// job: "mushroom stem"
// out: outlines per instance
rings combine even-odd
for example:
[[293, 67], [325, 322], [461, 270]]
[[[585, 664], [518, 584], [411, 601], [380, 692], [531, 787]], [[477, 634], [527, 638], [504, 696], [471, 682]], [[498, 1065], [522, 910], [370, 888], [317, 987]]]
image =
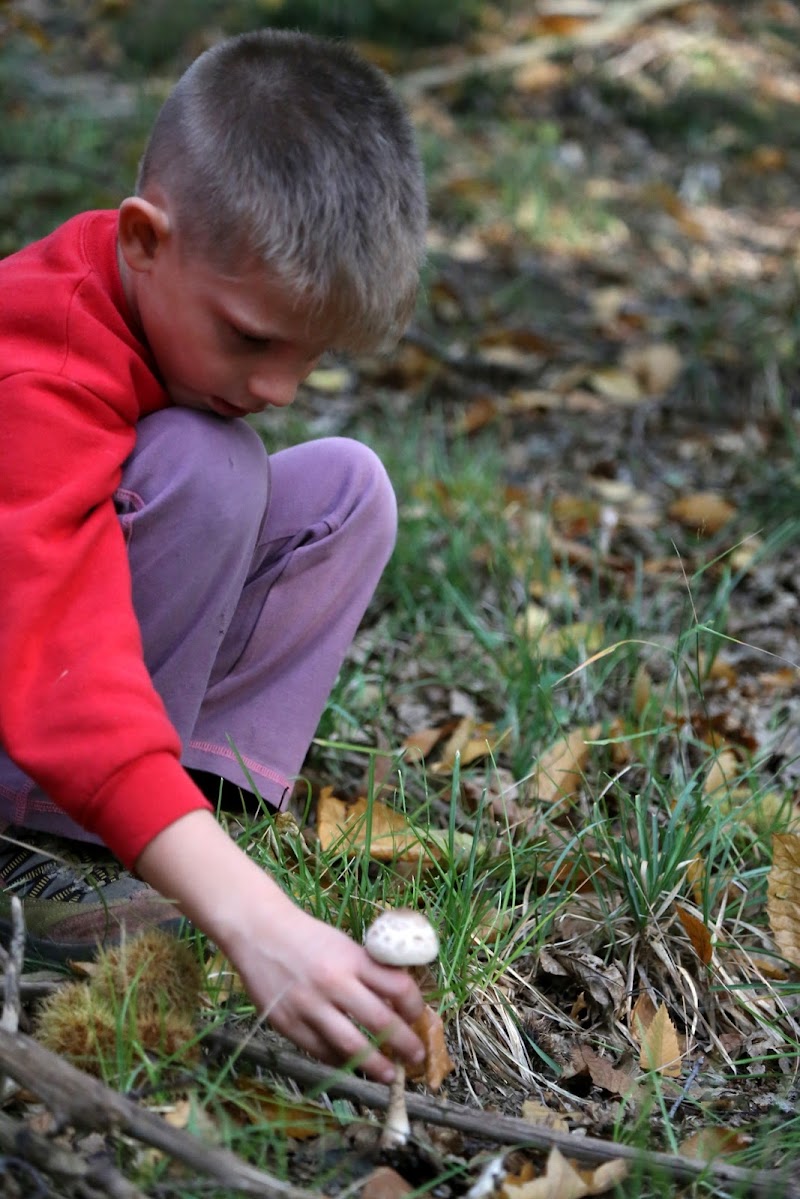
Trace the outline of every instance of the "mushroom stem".
[[383, 1149], [395, 1149], [405, 1146], [409, 1139], [411, 1130], [406, 1106], [405, 1083], [405, 1069], [400, 1063], [395, 1063], [396, 1075], [391, 1084], [385, 1124], [381, 1135], [380, 1144]]

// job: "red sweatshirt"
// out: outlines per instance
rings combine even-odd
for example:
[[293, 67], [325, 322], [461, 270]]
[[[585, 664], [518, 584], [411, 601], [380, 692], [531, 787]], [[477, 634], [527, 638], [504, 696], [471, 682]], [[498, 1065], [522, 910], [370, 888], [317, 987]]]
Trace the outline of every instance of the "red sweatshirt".
[[122, 288], [116, 257], [117, 212], [91, 212], [72, 219], [53, 234], [0, 262], [0, 741], [9, 756], [80, 824], [97, 835], [129, 867], [155, 835], [188, 811], [211, 807], [179, 764], [180, 742], [145, 667], [138, 623], [132, 607], [128, 559], [112, 496], [120, 483], [122, 464], [134, 447], [138, 419], [170, 404], [147, 348], [135, 332]]

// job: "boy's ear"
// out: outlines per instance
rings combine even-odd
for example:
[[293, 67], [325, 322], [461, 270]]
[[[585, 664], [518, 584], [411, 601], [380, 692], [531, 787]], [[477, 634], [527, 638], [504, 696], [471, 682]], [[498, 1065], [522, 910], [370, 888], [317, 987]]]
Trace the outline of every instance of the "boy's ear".
[[166, 208], [134, 195], [123, 200], [119, 209], [118, 239], [121, 252], [128, 267], [135, 271], [148, 271], [160, 249], [165, 245], [171, 234], [171, 221]]

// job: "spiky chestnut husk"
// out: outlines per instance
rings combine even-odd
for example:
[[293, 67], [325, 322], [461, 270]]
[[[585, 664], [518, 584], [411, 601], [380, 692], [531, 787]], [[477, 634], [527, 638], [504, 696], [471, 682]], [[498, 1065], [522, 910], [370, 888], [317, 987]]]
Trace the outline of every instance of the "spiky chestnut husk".
[[43, 1001], [38, 1012], [35, 1032], [37, 1040], [46, 1048], [66, 1058], [87, 1072], [97, 1075], [101, 1073], [100, 1062], [115, 1052], [117, 1040], [117, 1023], [112, 1012], [105, 1003], [92, 993], [84, 982], [66, 983]]
[[141, 1047], [148, 1053], [166, 1057], [179, 1056], [183, 1062], [194, 1062], [198, 1060], [200, 1051], [196, 1041], [197, 1031], [193, 1023], [187, 1014], [174, 1011], [161, 1015], [154, 1013], [136, 1017], [136, 1031]]
[[117, 1058], [119, 1036], [128, 1042], [134, 1036], [138, 1045], [145, 1053], [163, 1056], [179, 1056], [186, 1061], [195, 1061], [199, 1055], [194, 1024], [188, 1014], [174, 1011], [136, 1013], [132, 1024], [120, 1019], [112, 1008], [87, 983], [67, 983], [43, 1001], [38, 1013], [35, 1032], [38, 1040], [46, 1048], [66, 1058], [86, 1072], [96, 1075], [103, 1074], [101, 1062], [112, 1062]]
[[159, 1015], [166, 1011], [194, 1016], [198, 1009], [202, 982], [202, 973], [194, 953], [188, 945], [159, 930], [151, 930], [98, 955], [96, 971], [91, 981], [91, 989], [116, 1007], [131, 990], [137, 1016]]

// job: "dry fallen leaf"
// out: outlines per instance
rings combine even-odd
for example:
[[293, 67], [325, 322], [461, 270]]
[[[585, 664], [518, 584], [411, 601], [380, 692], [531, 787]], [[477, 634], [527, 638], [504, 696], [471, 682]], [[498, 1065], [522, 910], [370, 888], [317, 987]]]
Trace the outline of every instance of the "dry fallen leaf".
[[[368, 854], [373, 860], [430, 864], [451, 858], [451, 841], [449, 832], [415, 827], [403, 814], [376, 800], [371, 803], [363, 796], [350, 803], [338, 798], [331, 787], [324, 787], [320, 793], [317, 809], [317, 833], [322, 850], [332, 849], [347, 854]], [[470, 854], [474, 839], [467, 833], [455, 832], [452, 837], [452, 856], [459, 859]]]
[[630, 1029], [637, 1042], [641, 1045], [643, 1038], [654, 1019], [657, 1011], [656, 1006], [646, 991], [641, 991], [631, 1011], [630, 1020]]
[[589, 375], [588, 381], [594, 390], [608, 399], [620, 403], [635, 403], [641, 400], [646, 393], [635, 373], [631, 370], [620, 367], [609, 366], [600, 368]]
[[712, 536], [721, 530], [732, 518], [736, 513], [736, 507], [714, 491], [702, 491], [683, 496], [675, 501], [669, 506], [668, 513], [671, 518], [700, 535], [705, 536]]
[[633, 1076], [625, 1070], [614, 1067], [612, 1062], [587, 1046], [579, 1046], [572, 1052], [572, 1064], [577, 1074], [588, 1072], [592, 1082], [595, 1086], [612, 1094], [624, 1095], [632, 1089], [635, 1083]]
[[681, 355], [675, 347], [668, 343], [657, 342], [638, 347], [631, 347], [623, 354], [621, 362], [623, 369], [631, 372], [637, 380], [647, 395], [660, 395], [668, 391], [677, 380], [683, 367]]
[[639, 1063], [643, 1069], [656, 1072], [668, 1077], [679, 1077], [681, 1073], [681, 1052], [676, 1031], [671, 1021], [665, 1004], [661, 1003], [654, 1017], [642, 1036]]
[[416, 1079], [423, 1079], [431, 1091], [436, 1092], [445, 1078], [456, 1067], [447, 1050], [441, 1016], [427, 1004], [421, 1017], [413, 1024], [414, 1030], [423, 1042], [426, 1050], [425, 1060], [418, 1068], [408, 1068], [408, 1077]]
[[703, 964], [707, 965], [711, 962], [713, 954], [713, 946], [710, 932], [702, 920], [680, 905], [676, 905], [676, 910], [681, 923], [690, 940], [693, 948]]
[[538, 1102], [526, 1099], [522, 1104], [521, 1111], [521, 1118], [538, 1126], [545, 1127], [561, 1132], [569, 1132], [569, 1125], [566, 1119], [560, 1114]]
[[707, 1161], [719, 1155], [739, 1152], [751, 1143], [752, 1138], [736, 1130], [717, 1127], [702, 1128], [688, 1136], [679, 1146], [679, 1151], [682, 1156]]
[[414, 1190], [411, 1184], [405, 1180], [402, 1176], [389, 1166], [379, 1166], [369, 1175], [358, 1193], [361, 1199], [400, 1199]]
[[234, 1095], [222, 1102], [226, 1111], [238, 1124], [270, 1125], [272, 1129], [286, 1136], [299, 1140], [318, 1138], [323, 1132], [339, 1129], [340, 1124], [328, 1109], [303, 1097], [291, 1098], [283, 1095], [270, 1084], [246, 1075], [236, 1077]]
[[713, 760], [703, 783], [704, 795], [711, 796], [718, 792], [722, 795], [729, 792], [732, 784], [740, 772], [738, 755], [732, 748], [724, 748]]
[[584, 1196], [606, 1193], [626, 1178], [628, 1171], [627, 1163], [619, 1159], [608, 1161], [593, 1169], [580, 1169], [572, 1162], [567, 1160], [558, 1149], [552, 1148], [548, 1156], [545, 1173], [542, 1177], [520, 1180], [508, 1175], [500, 1192], [508, 1199], [580, 1199]]
[[457, 756], [462, 767], [470, 764], [493, 753], [508, 732], [498, 734], [494, 725], [483, 723], [476, 723], [472, 717], [466, 716], [461, 719], [442, 750], [440, 759], [431, 768], [431, 772], [437, 774], [448, 774], [453, 771]]
[[541, 756], [536, 764], [531, 783], [531, 797], [547, 802], [552, 802], [570, 797], [578, 791], [581, 785], [584, 770], [588, 762], [591, 748], [587, 743], [597, 738], [601, 731], [601, 725], [597, 724], [592, 726], [576, 728], [549, 747]]
[[767, 909], [770, 927], [778, 947], [783, 956], [795, 966], [800, 966], [800, 834], [787, 833], [773, 836], [773, 864], [768, 877], [768, 890]]

